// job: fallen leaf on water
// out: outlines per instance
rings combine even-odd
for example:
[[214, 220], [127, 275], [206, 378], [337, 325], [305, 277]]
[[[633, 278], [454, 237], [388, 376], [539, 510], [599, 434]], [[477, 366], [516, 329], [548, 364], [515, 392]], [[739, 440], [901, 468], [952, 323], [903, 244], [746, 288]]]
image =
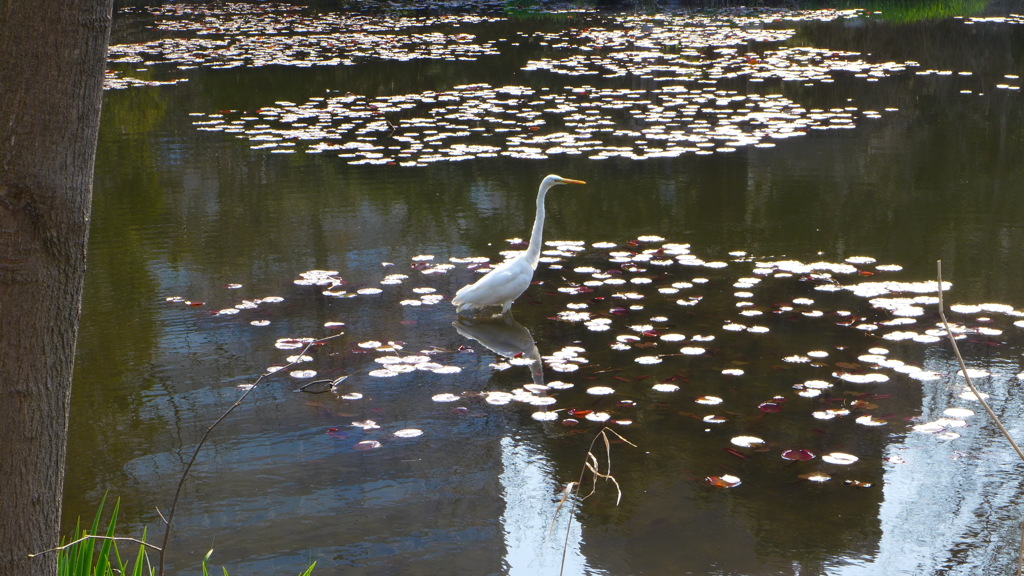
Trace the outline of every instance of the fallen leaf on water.
[[794, 461], [807, 461], [815, 458], [815, 454], [809, 450], [803, 449], [790, 449], [782, 452], [781, 457], [784, 459]]
[[709, 476], [704, 480], [710, 485], [719, 488], [732, 488], [741, 484], [741, 479], [733, 475], [726, 474], [719, 476]]

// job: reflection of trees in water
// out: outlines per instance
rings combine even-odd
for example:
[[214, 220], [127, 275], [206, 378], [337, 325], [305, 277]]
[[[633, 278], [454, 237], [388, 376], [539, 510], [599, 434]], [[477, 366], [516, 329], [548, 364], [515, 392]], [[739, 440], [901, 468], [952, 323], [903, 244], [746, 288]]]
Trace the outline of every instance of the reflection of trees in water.
[[865, 108], [873, 106], [900, 108], [881, 123], [866, 122], [863, 145], [843, 145], [843, 153], [805, 150], [817, 156], [826, 175], [834, 168], [838, 177], [820, 190], [832, 205], [827, 213], [820, 214], [828, 226], [839, 226], [838, 220], [855, 213], [865, 221], [837, 249], [875, 244], [869, 238], [887, 238], [886, 245], [902, 244], [913, 252], [941, 257], [955, 273], [955, 286], [1002, 300], [1015, 289], [1004, 276], [990, 277], [989, 270], [1023, 264], [1018, 247], [1024, 240], [1020, 232], [1006, 225], [1024, 218], [1019, 197], [1024, 170], [1018, 161], [1024, 151], [1024, 108], [1020, 104], [1020, 91], [996, 88], [998, 84], [1020, 84], [1019, 80], [1004, 78], [1024, 71], [1016, 56], [1024, 50], [1024, 26], [983, 23], [968, 25], [961, 20], [947, 21], [894, 26], [877, 22], [856, 30], [835, 25], [801, 28], [801, 41], [872, 53], [877, 58], [914, 59], [921, 63], [920, 71], [951, 71], [950, 75], [910, 74], [861, 87], [853, 83], [841, 86], [843, 93]]

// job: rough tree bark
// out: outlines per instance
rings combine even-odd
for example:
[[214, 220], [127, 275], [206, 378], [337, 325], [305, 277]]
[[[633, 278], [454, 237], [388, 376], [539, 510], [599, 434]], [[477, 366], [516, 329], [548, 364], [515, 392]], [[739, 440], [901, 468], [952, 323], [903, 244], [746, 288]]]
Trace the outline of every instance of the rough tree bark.
[[27, 555], [54, 547], [58, 540], [72, 372], [85, 266], [93, 171], [102, 95], [102, 85], [111, 16], [111, 0], [0, 0], [0, 576], [51, 575], [57, 573], [54, 553], [31, 559]]

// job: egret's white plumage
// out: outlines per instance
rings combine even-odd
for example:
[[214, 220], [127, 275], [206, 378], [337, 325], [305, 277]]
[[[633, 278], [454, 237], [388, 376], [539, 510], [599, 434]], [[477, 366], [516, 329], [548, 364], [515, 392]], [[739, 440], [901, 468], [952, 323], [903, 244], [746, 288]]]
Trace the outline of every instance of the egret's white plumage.
[[536, 216], [530, 241], [527, 250], [513, 259], [508, 260], [497, 266], [473, 284], [465, 286], [458, 291], [452, 301], [460, 315], [466, 310], [474, 312], [487, 307], [500, 305], [503, 314], [508, 312], [513, 301], [521, 295], [529, 286], [538, 263], [541, 249], [545, 214], [544, 202], [547, 192], [554, 186], [562, 184], [585, 184], [584, 181], [569, 179], [554, 175], [548, 175], [541, 183], [538, 191]]

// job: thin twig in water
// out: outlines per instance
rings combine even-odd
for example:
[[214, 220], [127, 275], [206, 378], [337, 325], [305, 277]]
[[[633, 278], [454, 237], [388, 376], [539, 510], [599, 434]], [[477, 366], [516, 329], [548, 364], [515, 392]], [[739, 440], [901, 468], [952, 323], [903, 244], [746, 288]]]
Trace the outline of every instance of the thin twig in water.
[[1024, 452], [1012, 438], [981, 393], [974, 385], [968, 373], [966, 366], [951, 329], [945, 317], [942, 290], [941, 260], [937, 260], [937, 267], [939, 310], [940, 318], [959, 364], [962, 373], [970, 390], [981, 404], [988, 415], [1022, 460], [1024, 462]]
[[[960, 352], [952, 331], [945, 317], [942, 291], [942, 283], [941, 260], [937, 260], [937, 278], [938, 284], [937, 288], [939, 304], [939, 314], [948, 338], [959, 364], [962, 373], [970, 390], [981, 404], [986, 412], [1006, 439], [1020, 457], [1024, 462], [1024, 452], [1013, 439], [980, 392], [974, 385], [967, 371], [966, 365]], [[1024, 523], [1022, 523], [1022, 532], [1018, 555], [1017, 576], [1021, 576], [1024, 569]]]
[[[611, 474], [611, 457], [609, 433], [614, 435], [620, 440], [631, 446], [637, 446], [610, 428], [605, 427], [594, 437], [588, 449], [578, 481], [569, 483], [564, 489], [549, 530], [549, 536], [553, 531], [555, 522], [559, 512], [566, 501], [574, 492], [579, 496], [579, 489], [588, 470], [592, 473], [592, 485], [591, 490], [587, 495], [572, 500], [568, 514], [570, 521], [567, 525], [563, 548], [560, 572], [560, 576], [564, 574], [573, 515], [577, 502], [584, 500], [596, 492], [598, 477], [610, 481], [615, 485], [617, 492], [616, 506], [620, 503], [622, 495], [621, 489], [617, 481]], [[599, 438], [603, 440], [606, 451], [606, 464], [604, 473], [600, 472], [600, 463], [593, 452], [594, 446]]]
[[159, 576], [164, 576], [165, 568], [165, 552], [173, 526], [173, 519], [183, 486], [193, 465], [196, 461], [200, 451], [213, 431], [234, 409], [238, 407], [257, 386], [265, 379], [271, 375], [284, 370], [302, 361], [301, 358], [311, 347], [340, 336], [342, 332], [334, 335], [319, 339], [308, 343], [298, 355], [297, 359], [274, 371], [261, 374], [251, 386], [247, 388], [233, 404], [212, 423], [200, 439], [179, 479], [173, 500], [165, 521], [166, 527], [160, 551]]

